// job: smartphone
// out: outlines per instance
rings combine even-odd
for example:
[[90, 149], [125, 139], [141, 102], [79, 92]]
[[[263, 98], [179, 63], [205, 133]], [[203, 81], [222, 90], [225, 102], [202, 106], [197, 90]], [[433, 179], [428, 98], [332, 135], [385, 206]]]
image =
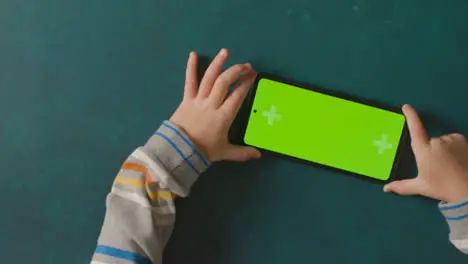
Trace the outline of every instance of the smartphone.
[[343, 95], [339, 95], [315, 87], [294, 84], [277, 78], [267, 74], [259, 74], [246, 103], [249, 114], [244, 131], [243, 140], [245, 144], [269, 151], [288, 156], [370, 179], [386, 182], [391, 180], [395, 175], [400, 149], [408, 134], [405, 117], [399, 110]]

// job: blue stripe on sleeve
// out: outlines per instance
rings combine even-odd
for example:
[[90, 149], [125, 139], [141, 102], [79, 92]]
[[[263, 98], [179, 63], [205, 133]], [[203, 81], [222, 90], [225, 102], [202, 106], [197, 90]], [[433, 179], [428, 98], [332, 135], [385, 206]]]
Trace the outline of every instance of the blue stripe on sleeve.
[[441, 206], [440, 209], [442, 211], [452, 210], [460, 208], [465, 206], [468, 205], [468, 201], [466, 201], [455, 205], [447, 206]]
[[468, 219], [468, 214], [464, 214], [466, 215], [463, 215], [455, 217], [446, 217], [447, 220], [453, 221], [457, 221], [465, 219]]
[[190, 141], [187, 137], [186, 137], [176, 128], [169, 123], [165, 122], [162, 125], [170, 129], [176, 133], [192, 150], [197, 156], [201, 159], [205, 166], [209, 167], [209, 163], [206, 159], [197, 149]]
[[185, 157], [183, 153], [175, 143], [168, 137], [160, 132], [155, 132], [155, 135], [157, 135], [161, 137], [167, 141], [179, 154], [183, 159], [196, 173], [198, 175], [200, 174], [196, 168], [193, 165], [190, 160], [187, 159], [187, 157]]
[[151, 264], [151, 261], [146, 257], [137, 253], [132, 252], [115, 248], [107, 246], [99, 245], [96, 248], [95, 253], [101, 254], [113, 257], [130, 261], [136, 264]]

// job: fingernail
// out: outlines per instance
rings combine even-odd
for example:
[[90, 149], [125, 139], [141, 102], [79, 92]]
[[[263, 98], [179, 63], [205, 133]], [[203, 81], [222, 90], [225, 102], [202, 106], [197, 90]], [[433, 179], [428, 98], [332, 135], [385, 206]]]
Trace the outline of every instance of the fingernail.
[[223, 56], [227, 54], [227, 49], [226, 48], [222, 48], [219, 53], [219, 55], [223, 55]]
[[410, 104], [406, 104], [402, 107], [404, 108], [402, 109], [407, 111], [411, 109], [414, 109], [412, 105]]
[[383, 188], [384, 193], [385, 192], [389, 192], [390, 190], [389, 191], [389, 186], [387, 185], [386, 184]]
[[245, 64], [241, 65], [242, 67], [241, 74], [245, 74], [249, 72], [251, 69], [252, 68], [250, 68]]
[[256, 160], [257, 159], [261, 158], [262, 155], [260, 151], [257, 150], [257, 152], [255, 156]]
[[252, 65], [249, 63], [245, 63], [244, 66], [250, 69], [252, 68]]

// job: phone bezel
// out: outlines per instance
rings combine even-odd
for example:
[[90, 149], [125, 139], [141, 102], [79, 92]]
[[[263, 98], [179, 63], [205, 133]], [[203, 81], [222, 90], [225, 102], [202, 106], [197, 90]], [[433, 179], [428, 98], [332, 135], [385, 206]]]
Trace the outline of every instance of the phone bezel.
[[[242, 141], [244, 145], [247, 145], [244, 140], [246, 131], [251, 113], [259, 81], [262, 79], [268, 79], [297, 87], [299, 89], [304, 89], [340, 98], [354, 102], [374, 107], [403, 115], [403, 114], [400, 108], [387, 105], [371, 100], [361, 98], [340, 92], [328, 90], [311, 85], [297, 82], [266, 73], [259, 73], [244, 103], [245, 111], [247, 114], [246, 120], [242, 121], [241, 129]], [[406, 122], [405, 122], [398, 146], [394, 161], [392, 165], [390, 176], [387, 180], [382, 180], [370, 177], [366, 175], [348, 171], [347, 170], [333, 167], [323, 164], [272, 151], [271, 150], [255, 147], [261, 150], [283, 157], [308, 164], [327, 169], [337, 172], [341, 172], [352, 176], [356, 176], [360, 179], [368, 180], [373, 182], [386, 183], [390, 182], [396, 179], [397, 169], [404, 145], [407, 141], [409, 133]]]

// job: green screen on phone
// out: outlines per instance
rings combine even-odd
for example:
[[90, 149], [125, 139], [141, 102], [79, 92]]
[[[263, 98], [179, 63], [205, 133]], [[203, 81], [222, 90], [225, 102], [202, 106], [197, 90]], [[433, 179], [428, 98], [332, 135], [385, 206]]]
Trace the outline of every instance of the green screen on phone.
[[267, 150], [324, 165], [376, 179], [385, 181], [390, 178], [405, 123], [405, 117], [401, 114], [371, 106], [290, 85], [262, 77], [258, 82], [244, 138], [246, 144]]

